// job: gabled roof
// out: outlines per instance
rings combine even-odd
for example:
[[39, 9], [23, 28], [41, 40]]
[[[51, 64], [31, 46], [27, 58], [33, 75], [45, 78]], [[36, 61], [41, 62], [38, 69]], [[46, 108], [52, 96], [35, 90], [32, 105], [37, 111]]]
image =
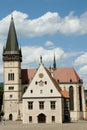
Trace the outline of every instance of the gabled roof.
[[46, 69], [47, 72], [54, 85], [56, 88], [61, 94], [64, 98], [69, 98], [69, 92], [67, 91], [62, 91], [62, 90], [56, 81], [52, 76], [50, 72], [49, 73], [48, 69]]
[[[73, 82], [79, 82], [79, 79], [81, 81], [80, 77], [79, 76], [75, 70], [74, 68], [57, 68], [53, 73], [53, 78], [57, 81], [58, 79], [59, 82], [66, 83], [64, 82], [69, 83], [70, 83], [71, 79], [73, 84]], [[26, 80], [27, 81], [31, 81], [37, 69], [33, 68], [34, 69], [22, 69], [22, 83], [26, 82], [24, 81]], [[46, 69], [50, 76], [51, 73], [49, 69]]]
[[38, 69], [34, 69], [32, 68], [30, 69], [22, 69], [21, 72], [22, 84], [29, 84], [32, 80], [37, 70]]
[[52, 76], [50, 72], [49, 73], [48, 69], [45, 68], [45, 69], [49, 76], [54, 85], [61, 94], [62, 89], [61, 89], [56, 81]]
[[54, 73], [54, 78], [60, 82], [71, 82], [69, 81], [74, 82], [79, 82], [79, 80], [81, 80], [78, 74], [77, 73], [74, 68], [59, 68], [55, 70]]
[[63, 97], [68, 98], [70, 98], [69, 93], [68, 91], [63, 91], [61, 92], [63, 96]]

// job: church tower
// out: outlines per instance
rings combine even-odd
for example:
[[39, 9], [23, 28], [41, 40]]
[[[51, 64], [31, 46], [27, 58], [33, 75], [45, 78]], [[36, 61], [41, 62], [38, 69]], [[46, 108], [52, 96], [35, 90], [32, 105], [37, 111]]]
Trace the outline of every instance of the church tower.
[[3, 103], [4, 101], [3, 107], [5, 115], [5, 117], [6, 119], [15, 120], [17, 119], [20, 113], [20, 107], [19, 105], [22, 97], [21, 86], [21, 68], [22, 56], [21, 49], [20, 49], [18, 44], [16, 32], [13, 18], [12, 16], [11, 19], [8, 35], [6, 45], [3, 49], [3, 57], [4, 73], [4, 96]]

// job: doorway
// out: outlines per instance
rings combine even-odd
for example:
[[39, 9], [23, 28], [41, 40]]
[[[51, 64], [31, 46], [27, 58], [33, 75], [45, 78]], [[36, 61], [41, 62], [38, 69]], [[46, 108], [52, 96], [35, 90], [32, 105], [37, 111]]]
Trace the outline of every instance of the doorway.
[[46, 116], [42, 113], [38, 115], [38, 123], [46, 123]]
[[13, 120], [13, 115], [11, 113], [9, 116], [9, 120]]

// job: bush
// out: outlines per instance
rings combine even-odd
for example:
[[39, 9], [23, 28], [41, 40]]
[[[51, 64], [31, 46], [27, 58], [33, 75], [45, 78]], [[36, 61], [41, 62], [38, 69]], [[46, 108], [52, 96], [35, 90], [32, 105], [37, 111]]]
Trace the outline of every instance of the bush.
[[4, 116], [4, 112], [2, 110], [0, 113], [0, 116]]

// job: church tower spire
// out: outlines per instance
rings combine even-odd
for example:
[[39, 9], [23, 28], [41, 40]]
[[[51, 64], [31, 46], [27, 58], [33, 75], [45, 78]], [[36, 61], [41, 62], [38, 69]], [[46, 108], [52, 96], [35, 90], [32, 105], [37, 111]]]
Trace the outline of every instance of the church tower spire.
[[21, 49], [19, 49], [17, 37], [14, 23], [13, 16], [11, 16], [11, 20], [8, 34], [7, 39], [6, 46], [3, 50], [3, 61], [7, 61], [11, 60], [22, 61], [22, 58]]
[[53, 67], [54, 71], [56, 68], [56, 63], [55, 52], [54, 55]]

